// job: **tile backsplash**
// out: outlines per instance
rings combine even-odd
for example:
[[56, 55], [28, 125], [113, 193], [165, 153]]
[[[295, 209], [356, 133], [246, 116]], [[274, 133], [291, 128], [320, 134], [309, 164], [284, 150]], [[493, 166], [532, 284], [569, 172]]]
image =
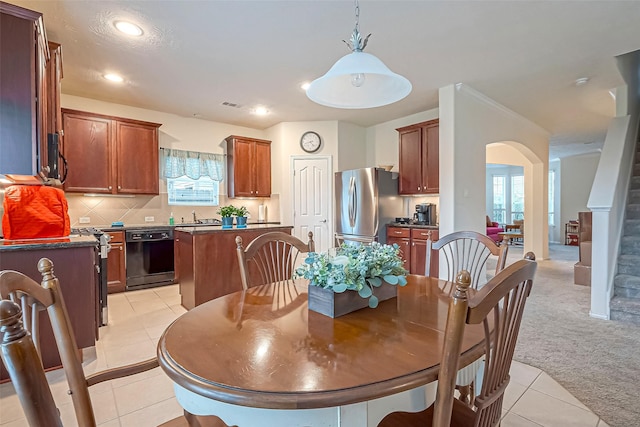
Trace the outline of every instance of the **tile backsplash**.
[[[197, 219], [212, 218], [221, 218], [217, 213], [219, 206], [183, 206], [169, 205], [166, 192], [156, 196], [147, 196], [139, 195], [131, 197], [91, 196], [78, 195], [67, 193], [70, 220], [72, 227], [99, 226], [109, 226], [112, 222], [121, 221], [126, 225], [165, 225], [169, 223], [169, 218], [172, 212], [176, 226], [183, 222], [188, 223], [193, 222], [192, 212], [195, 211]], [[280, 221], [279, 202], [279, 195], [272, 195], [270, 199], [230, 199], [225, 196], [220, 195], [220, 206], [231, 204], [235, 206], [246, 206], [249, 211], [249, 221], [258, 221], [259, 205], [266, 205], [266, 221]], [[144, 219], [153, 217], [153, 221], [149, 222]], [[85, 220], [81, 224], [80, 217]]]

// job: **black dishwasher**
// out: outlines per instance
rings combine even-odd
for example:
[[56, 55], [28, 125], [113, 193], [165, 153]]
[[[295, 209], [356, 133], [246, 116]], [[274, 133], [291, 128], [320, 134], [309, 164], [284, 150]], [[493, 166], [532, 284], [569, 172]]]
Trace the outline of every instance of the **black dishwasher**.
[[127, 230], [125, 234], [126, 248], [126, 290], [132, 290], [174, 284], [174, 252], [173, 229], [168, 227], [166, 228], [140, 229]]

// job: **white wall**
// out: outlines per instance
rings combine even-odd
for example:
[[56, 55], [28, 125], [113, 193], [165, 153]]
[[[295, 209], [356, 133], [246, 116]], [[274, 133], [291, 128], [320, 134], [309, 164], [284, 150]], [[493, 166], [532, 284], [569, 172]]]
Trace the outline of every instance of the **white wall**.
[[[316, 122], [286, 122], [280, 123], [266, 130], [267, 138], [273, 141], [277, 141], [272, 148], [272, 187], [277, 190], [280, 197], [280, 221], [284, 224], [293, 225], [293, 209], [291, 156], [314, 155], [327, 155], [332, 157], [332, 166], [334, 171], [338, 169], [338, 121], [318, 121]], [[300, 146], [300, 138], [305, 131], [315, 131], [321, 136], [322, 142], [320, 150], [313, 154], [306, 153]]]
[[[457, 230], [473, 230], [481, 232], [485, 229], [486, 190], [485, 185], [486, 163], [517, 164], [524, 163], [525, 183], [525, 234], [534, 238], [525, 239], [525, 251], [535, 251], [537, 258], [546, 258], [548, 254], [547, 200], [548, 162], [548, 133], [530, 121], [465, 85], [457, 84], [441, 88], [439, 93], [440, 117], [440, 234], [447, 234]], [[501, 151], [517, 161], [502, 161], [488, 157], [487, 144], [502, 143]]]
[[334, 171], [340, 171], [375, 166], [375, 163], [368, 161], [367, 151], [369, 149], [366, 138], [366, 129], [362, 127], [346, 122], [338, 122], [338, 154], [337, 158], [338, 168]]
[[587, 204], [600, 158], [599, 153], [585, 155], [568, 157], [560, 160], [560, 194], [561, 198], [560, 213], [560, 221], [557, 225], [558, 237], [558, 241], [564, 243], [564, 235], [565, 225], [570, 220], [578, 220], [578, 212], [589, 211]]

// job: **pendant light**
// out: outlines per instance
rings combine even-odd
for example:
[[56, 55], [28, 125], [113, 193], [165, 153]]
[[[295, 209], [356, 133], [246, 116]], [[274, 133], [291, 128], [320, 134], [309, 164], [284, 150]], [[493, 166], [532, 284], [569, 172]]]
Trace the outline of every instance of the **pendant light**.
[[408, 79], [391, 71], [380, 59], [373, 55], [363, 52], [367, 44], [370, 34], [363, 40], [359, 31], [359, 7], [358, 0], [355, 0], [355, 26], [349, 42], [344, 41], [349, 47], [352, 52], [338, 60], [325, 75], [313, 81], [306, 92], [309, 99], [319, 104], [335, 108], [354, 109], [363, 109], [384, 106], [398, 101], [404, 98], [411, 92], [412, 86]]

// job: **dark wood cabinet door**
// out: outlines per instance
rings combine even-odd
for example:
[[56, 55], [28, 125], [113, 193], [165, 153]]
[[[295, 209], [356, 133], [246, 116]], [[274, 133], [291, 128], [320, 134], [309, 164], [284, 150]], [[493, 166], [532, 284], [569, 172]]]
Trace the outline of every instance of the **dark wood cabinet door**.
[[271, 194], [271, 148], [269, 143], [261, 142], [255, 142], [255, 183], [253, 196], [264, 197], [269, 197]]
[[426, 264], [426, 251], [427, 241], [419, 239], [412, 239], [411, 244], [411, 268], [410, 273], [415, 274], [424, 275], [426, 270], [425, 268]]
[[253, 182], [255, 170], [253, 170], [254, 156], [254, 143], [250, 140], [236, 139], [234, 143], [233, 155], [234, 169], [233, 178], [234, 184], [234, 197], [248, 197], [252, 196]]
[[423, 192], [428, 193], [435, 194], [439, 193], [439, 127], [437, 123], [424, 128], [423, 133], [424, 148], [426, 153], [423, 159], [423, 180], [424, 178]]
[[387, 244], [390, 245], [397, 244], [400, 248], [401, 253], [404, 261], [404, 267], [406, 270], [411, 272], [411, 262], [412, 254], [410, 242], [410, 238], [402, 238], [387, 236]]
[[33, 175], [37, 168], [34, 162], [36, 158], [40, 141], [38, 134], [38, 122], [37, 90], [41, 88], [36, 61], [39, 56], [37, 50], [37, 24], [41, 19], [41, 14], [0, 1], [0, 48], [2, 55], [0, 62], [0, 142], [0, 173]]
[[158, 142], [157, 127], [137, 123], [122, 121], [116, 121], [115, 168], [117, 192], [131, 194], [159, 194], [158, 151]]
[[235, 136], [230, 136], [226, 138], [227, 144], [227, 165], [228, 197], [269, 197], [271, 193], [271, 141]]
[[[107, 265], [107, 283], [108, 293], [125, 292], [126, 282], [125, 253], [125, 244], [122, 242], [117, 242], [115, 243], [111, 243], [111, 248], [108, 254]], [[113, 236], [114, 233], [109, 233]]]
[[67, 160], [68, 168], [67, 180], [64, 185], [65, 192], [110, 193], [114, 190], [112, 184], [112, 168], [111, 147], [113, 130], [111, 120], [103, 118], [87, 116], [63, 111], [64, 141], [64, 155]]
[[401, 131], [399, 137], [399, 194], [417, 194], [422, 192], [422, 155], [421, 153], [422, 137], [420, 128]]

